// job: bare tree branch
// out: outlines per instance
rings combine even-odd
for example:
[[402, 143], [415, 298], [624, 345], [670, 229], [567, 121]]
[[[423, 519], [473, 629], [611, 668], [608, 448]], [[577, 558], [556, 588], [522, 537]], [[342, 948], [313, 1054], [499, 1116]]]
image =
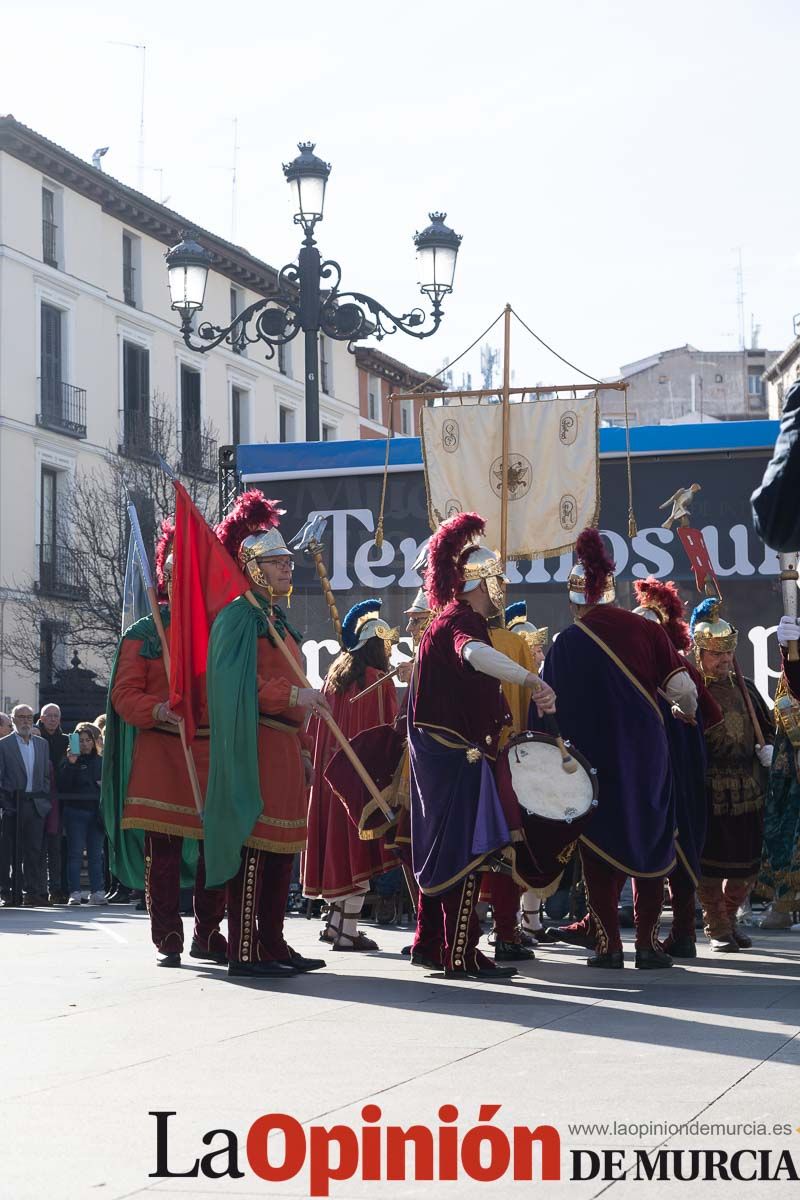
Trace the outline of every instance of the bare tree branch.
[[[58, 535], [61, 544], [53, 550], [54, 571], [40, 570], [38, 579], [30, 577], [12, 585], [20, 597], [15, 602], [16, 623], [11, 636], [6, 638], [5, 654], [13, 663], [37, 675], [40, 670], [43, 625], [57, 630], [58, 642], [83, 657], [99, 658], [100, 673], [109, 672], [120, 636], [128, 535], [126, 506], [129, 498], [135, 503], [147, 545], [153, 546], [161, 520], [174, 512], [174, 491], [170, 480], [146, 451], [137, 457], [118, 453], [116, 448], [107, 448], [102, 465], [77, 473], [68, 490], [59, 498]], [[179, 467], [176, 421], [170, 405], [156, 392], [151, 403], [152, 428], [159, 432], [151, 448]], [[207, 519], [213, 521], [216, 501], [216, 480], [178, 471], [195, 504]], [[214, 427], [205, 425], [201, 437], [214, 442]]]

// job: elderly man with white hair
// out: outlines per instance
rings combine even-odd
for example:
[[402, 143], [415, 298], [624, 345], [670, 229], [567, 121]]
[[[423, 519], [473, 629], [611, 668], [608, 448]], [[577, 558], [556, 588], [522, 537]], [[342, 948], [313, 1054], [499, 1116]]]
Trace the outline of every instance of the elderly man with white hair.
[[[42, 852], [49, 888], [49, 901], [53, 904], [64, 904], [67, 900], [64, 872], [65, 861], [61, 806], [57, 788], [53, 788], [53, 807], [47, 818]], [[67, 753], [69, 740], [61, 727], [61, 710], [58, 704], [48, 703], [43, 706], [34, 729], [47, 743], [54, 782]]]
[[18, 847], [21, 861], [24, 904], [29, 907], [47, 903], [45, 874], [42, 861], [42, 849], [45, 821], [51, 807], [51, 768], [46, 744], [42, 738], [32, 737], [34, 712], [27, 704], [17, 704], [11, 714], [14, 733], [0, 741], [0, 808], [2, 812], [2, 829], [0, 833], [0, 903], [7, 904], [14, 901], [11, 892], [12, 872], [19, 864], [15, 861]]

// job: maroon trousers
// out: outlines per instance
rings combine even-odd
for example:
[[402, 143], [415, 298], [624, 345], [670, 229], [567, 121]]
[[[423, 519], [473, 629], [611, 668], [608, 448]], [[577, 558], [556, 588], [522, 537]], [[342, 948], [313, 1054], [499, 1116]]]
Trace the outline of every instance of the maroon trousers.
[[241, 864], [238, 872], [227, 884], [228, 924], [228, 960], [247, 963], [255, 961], [286, 961], [290, 958], [289, 948], [284, 938], [283, 927], [292, 874], [293, 854], [269, 852], [245, 846], [241, 853]]
[[480, 933], [480, 927], [475, 910], [478, 893], [477, 875], [471, 873], [452, 888], [435, 896], [425, 895], [420, 891], [416, 933], [411, 956], [418, 952], [435, 961], [441, 961], [446, 971], [462, 972], [474, 971], [479, 964], [484, 967], [491, 963], [477, 949]]
[[[596, 943], [597, 953], [602, 954], [622, 949], [618, 912], [619, 897], [627, 875], [582, 846], [581, 853], [587, 900], [597, 937]], [[632, 878], [637, 949], [659, 949], [657, 937], [663, 901], [663, 877], [651, 878]]]
[[497, 940], [509, 943], [520, 942], [517, 917], [522, 889], [516, 884], [511, 876], [501, 872], [491, 872], [485, 875], [481, 890], [481, 899], [491, 901], [495, 929]]
[[[159, 832], [146, 831], [144, 839], [145, 861], [145, 899], [150, 919], [152, 940], [160, 953], [182, 953], [184, 939], [182, 919], [180, 913], [180, 873], [182, 838]], [[194, 923], [194, 939], [203, 948], [224, 954], [227, 942], [219, 929], [225, 913], [225, 888], [207, 889], [205, 885], [204, 843], [200, 840], [197, 870], [193, 897]]]
[[664, 949], [668, 952], [671, 944], [680, 939], [689, 939], [696, 942], [695, 915], [695, 904], [696, 894], [695, 885], [684, 865], [680, 860], [668, 878], [673, 917], [671, 932], [665, 940]]

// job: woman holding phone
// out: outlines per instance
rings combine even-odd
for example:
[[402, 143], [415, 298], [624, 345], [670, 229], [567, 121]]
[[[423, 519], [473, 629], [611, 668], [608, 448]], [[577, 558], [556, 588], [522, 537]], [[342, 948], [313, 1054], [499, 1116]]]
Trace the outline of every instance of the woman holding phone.
[[81, 722], [71, 736], [67, 755], [58, 772], [58, 785], [63, 807], [63, 821], [67, 842], [67, 878], [69, 895], [68, 906], [81, 904], [80, 875], [84, 848], [87, 852], [90, 887], [89, 904], [105, 904], [103, 860], [104, 831], [100, 815], [100, 791], [102, 759], [99, 753], [101, 734], [96, 726], [88, 722]]

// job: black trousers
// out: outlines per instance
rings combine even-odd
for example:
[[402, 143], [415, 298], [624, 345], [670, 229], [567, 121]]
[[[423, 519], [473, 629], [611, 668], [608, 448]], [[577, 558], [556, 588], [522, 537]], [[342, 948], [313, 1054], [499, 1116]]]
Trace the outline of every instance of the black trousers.
[[10, 896], [12, 886], [11, 877], [14, 861], [16, 829], [16, 821], [20, 820], [20, 854], [22, 869], [22, 885], [26, 896], [43, 896], [47, 894], [47, 881], [42, 852], [44, 841], [45, 818], [39, 815], [30, 796], [18, 797], [19, 815], [3, 810], [0, 831], [0, 890]]

